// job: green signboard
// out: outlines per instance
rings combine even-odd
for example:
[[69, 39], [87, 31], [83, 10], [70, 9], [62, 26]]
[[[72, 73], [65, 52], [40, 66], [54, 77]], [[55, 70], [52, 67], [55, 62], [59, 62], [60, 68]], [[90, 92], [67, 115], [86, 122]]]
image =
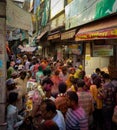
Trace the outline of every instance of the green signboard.
[[94, 45], [93, 48], [93, 57], [106, 56], [113, 56], [113, 46], [111, 45]]
[[42, 26], [46, 26], [49, 18], [49, 14], [50, 6], [50, 1], [49, 0], [45, 0], [44, 3], [44, 9], [42, 15], [42, 19], [41, 24]]
[[75, 0], [73, 1], [65, 7], [65, 19], [66, 17], [65, 24], [66, 30], [77, 26], [82, 25], [89, 22], [96, 20], [109, 15], [117, 12], [117, 0]]

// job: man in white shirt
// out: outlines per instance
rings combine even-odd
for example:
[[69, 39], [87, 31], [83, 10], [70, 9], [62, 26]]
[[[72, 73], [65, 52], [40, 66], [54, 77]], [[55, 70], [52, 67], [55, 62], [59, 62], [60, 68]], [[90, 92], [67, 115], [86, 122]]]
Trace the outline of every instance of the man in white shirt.
[[60, 130], [66, 130], [66, 128], [63, 113], [62, 115], [61, 111], [57, 110], [56, 109], [55, 103], [51, 100], [49, 99], [47, 99], [43, 101], [42, 102], [40, 106], [40, 109], [42, 116], [43, 119], [46, 120], [52, 120], [58, 125], [59, 129]]

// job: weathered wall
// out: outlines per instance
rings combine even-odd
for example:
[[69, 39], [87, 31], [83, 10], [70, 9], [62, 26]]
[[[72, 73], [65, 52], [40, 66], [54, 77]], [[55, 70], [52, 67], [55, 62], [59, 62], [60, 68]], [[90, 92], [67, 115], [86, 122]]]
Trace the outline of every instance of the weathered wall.
[[6, 71], [6, 57], [5, 59], [6, 55], [5, 57], [6, 51], [5, 47], [6, 39], [5, 40], [6, 32], [6, 4], [5, 0], [0, 0], [0, 130], [6, 130], [6, 125], [4, 125], [5, 121], [5, 106], [6, 98], [5, 94], [6, 96], [5, 92], [6, 94], [5, 87]]

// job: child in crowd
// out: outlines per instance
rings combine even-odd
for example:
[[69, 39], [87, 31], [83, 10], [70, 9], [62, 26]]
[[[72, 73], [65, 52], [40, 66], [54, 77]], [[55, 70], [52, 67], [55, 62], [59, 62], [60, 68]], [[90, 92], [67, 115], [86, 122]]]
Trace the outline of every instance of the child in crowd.
[[16, 102], [18, 97], [18, 93], [14, 92], [11, 92], [9, 95], [9, 101], [8, 99], [9, 105], [7, 107], [7, 118], [6, 116], [7, 120], [7, 130], [18, 130], [18, 128], [23, 122], [23, 116], [22, 118], [19, 114], [18, 116], [18, 108], [16, 106]]

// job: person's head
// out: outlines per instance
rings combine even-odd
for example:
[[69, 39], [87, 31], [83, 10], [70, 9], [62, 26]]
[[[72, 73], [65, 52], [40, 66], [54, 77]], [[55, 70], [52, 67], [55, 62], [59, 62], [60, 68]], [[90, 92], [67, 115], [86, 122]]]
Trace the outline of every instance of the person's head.
[[105, 73], [106, 72], [102, 71], [100, 73], [102, 77], [104, 73], [105, 75]]
[[70, 74], [74, 74], [75, 72], [75, 68], [71, 67], [70, 69], [69, 67], [69, 72]]
[[18, 73], [16, 71], [11, 74], [11, 78], [15, 79], [16, 78], [18, 77]]
[[31, 78], [32, 76], [32, 74], [30, 70], [26, 72], [28, 73], [26, 74], [28, 78]]
[[91, 79], [93, 80], [98, 77], [98, 75], [94, 73], [91, 75]]
[[103, 80], [105, 81], [106, 80], [110, 80], [110, 75], [108, 73], [104, 73], [102, 76]]
[[43, 71], [44, 76], [47, 76], [47, 72], [45, 68]]
[[6, 83], [6, 87], [8, 91], [12, 90], [16, 88], [16, 85], [13, 79], [14, 78], [11, 78], [7, 80]]
[[14, 67], [15, 63], [16, 62], [12, 61], [10, 62], [10, 66]]
[[97, 88], [101, 87], [101, 78], [100, 77], [96, 77], [93, 81], [93, 85], [94, 83], [97, 87]]
[[66, 74], [67, 72], [67, 67], [65, 66], [63, 66], [62, 69], [63, 74]]
[[79, 77], [82, 79], [84, 79], [84, 78], [86, 74], [87, 73], [83, 70], [79, 73]]
[[77, 79], [77, 85], [78, 89], [79, 87], [83, 88], [85, 85], [85, 83], [83, 79], [79, 79], [78, 81]]
[[78, 79], [73, 76], [70, 76], [70, 80], [73, 85], [76, 84]]
[[20, 74], [20, 78], [24, 80], [27, 74], [26, 71], [21, 71]]
[[76, 92], [72, 91], [68, 91], [67, 94], [68, 99], [67, 103], [68, 107], [74, 109], [77, 105], [78, 107], [78, 94], [77, 96]]
[[98, 74], [99, 75], [101, 71], [100, 68], [96, 68], [95, 70], [96, 74]]
[[15, 104], [18, 98], [18, 93], [14, 92], [11, 92], [9, 95], [8, 100], [9, 104]]
[[58, 86], [59, 90], [59, 93], [65, 93], [67, 89], [67, 86], [65, 82], [61, 82], [61, 84], [60, 82]]
[[40, 106], [40, 111], [43, 119], [44, 118], [45, 120], [49, 120], [53, 118], [56, 114], [56, 106], [54, 102], [50, 99], [46, 99], [44, 100], [43, 100]]
[[55, 74], [57, 77], [60, 73], [60, 70], [56, 69], [58, 70], [55, 70]]
[[43, 71], [43, 67], [41, 65], [38, 67], [38, 71]]
[[51, 89], [54, 83], [53, 82], [49, 77], [48, 77], [44, 79], [41, 84], [44, 91], [51, 91]]
[[51, 74], [51, 69], [45, 69], [46, 73], [45, 77], [46, 76], [50, 76]]
[[39, 130], [59, 130], [59, 128], [57, 124], [52, 120], [47, 120], [45, 121], [39, 125]]

